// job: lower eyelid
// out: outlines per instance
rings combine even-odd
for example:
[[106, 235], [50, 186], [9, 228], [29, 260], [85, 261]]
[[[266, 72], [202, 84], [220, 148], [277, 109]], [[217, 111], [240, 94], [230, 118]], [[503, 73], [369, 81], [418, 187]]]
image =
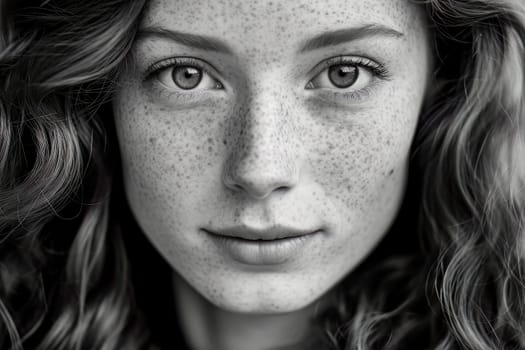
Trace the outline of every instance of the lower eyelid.
[[183, 92], [167, 88], [158, 81], [152, 79], [144, 82], [145, 94], [147, 94], [148, 98], [152, 103], [165, 105], [169, 108], [177, 109], [177, 107], [192, 108], [212, 104], [220, 100], [224, 99], [225, 95], [217, 93], [224, 91], [221, 89], [195, 90], [187, 90]]
[[368, 86], [361, 89], [348, 92], [338, 92], [337, 90], [328, 88], [315, 89], [311, 90], [310, 98], [322, 100], [323, 102], [331, 104], [335, 103], [336, 104], [340, 103], [344, 104], [353, 103], [361, 103], [373, 98], [377, 91], [380, 87], [380, 83], [376, 81], [377, 82], [373, 82]]

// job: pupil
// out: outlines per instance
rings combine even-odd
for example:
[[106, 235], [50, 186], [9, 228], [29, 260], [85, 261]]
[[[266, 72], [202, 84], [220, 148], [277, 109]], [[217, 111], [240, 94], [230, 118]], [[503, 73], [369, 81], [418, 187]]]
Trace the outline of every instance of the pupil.
[[197, 87], [202, 79], [203, 74], [201, 69], [191, 66], [180, 66], [173, 69], [173, 73], [172, 74], [174, 83], [180, 88], [186, 90], [193, 89]]
[[339, 88], [346, 88], [352, 86], [358, 78], [358, 71], [357, 67], [353, 65], [344, 64], [342, 65], [334, 65], [329, 68], [329, 76], [330, 82], [334, 85]]

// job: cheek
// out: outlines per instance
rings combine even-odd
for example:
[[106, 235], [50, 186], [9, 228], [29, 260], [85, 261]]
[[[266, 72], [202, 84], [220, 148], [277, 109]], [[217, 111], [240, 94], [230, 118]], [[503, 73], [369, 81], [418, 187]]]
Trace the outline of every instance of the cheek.
[[399, 193], [399, 187], [403, 185], [411, 142], [417, 121], [418, 109], [401, 113], [396, 103], [372, 110], [352, 112], [346, 111], [333, 111], [330, 115], [322, 114], [323, 119], [345, 121], [334, 123], [325, 122], [309, 128], [318, 132], [312, 136], [317, 147], [311, 149], [309, 162], [311, 169], [311, 174], [324, 190], [328, 198], [332, 198], [347, 210], [362, 212], [369, 212], [372, 205], [378, 207], [388, 205]]
[[412, 105], [408, 102], [410, 96], [400, 100], [392, 93], [392, 98], [386, 99], [381, 107], [356, 110], [319, 110], [309, 115], [318, 116], [305, 126], [308, 130], [309, 158], [306, 163], [309, 168], [306, 172], [321, 191], [321, 197], [326, 204], [323, 215], [329, 221], [334, 232], [338, 233], [336, 242], [323, 252], [321, 259], [323, 266], [334, 266], [334, 272], [342, 276], [368, 254], [388, 230], [402, 203], [408, 171], [410, 149], [419, 114], [419, 104]]
[[199, 207], [198, 198], [220, 179], [220, 162], [217, 160], [223, 156], [224, 143], [222, 122], [215, 115], [223, 115], [227, 112], [218, 105], [215, 109], [207, 108], [196, 108], [178, 111], [163, 109], [149, 103], [139, 94], [132, 91], [122, 91], [114, 103], [115, 121], [122, 162], [123, 178], [128, 201], [137, 215], [145, 217], [158, 217], [160, 213], [171, 213], [165, 223], [157, 222], [154, 226], [167, 225], [175, 227], [182, 224], [181, 218], [187, 218], [188, 213], [200, 212], [192, 209]]

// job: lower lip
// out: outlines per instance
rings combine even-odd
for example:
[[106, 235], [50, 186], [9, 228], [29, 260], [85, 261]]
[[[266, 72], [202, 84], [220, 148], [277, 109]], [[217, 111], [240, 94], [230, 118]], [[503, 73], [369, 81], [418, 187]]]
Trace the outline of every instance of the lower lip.
[[209, 234], [219, 246], [222, 249], [235, 260], [242, 263], [252, 265], [273, 265], [282, 264], [297, 256], [305, 247], [320, 231], [316, 231], [309, 234], [288, 238], [272, 240], [250, 240], [219, 235], [211, 233]]

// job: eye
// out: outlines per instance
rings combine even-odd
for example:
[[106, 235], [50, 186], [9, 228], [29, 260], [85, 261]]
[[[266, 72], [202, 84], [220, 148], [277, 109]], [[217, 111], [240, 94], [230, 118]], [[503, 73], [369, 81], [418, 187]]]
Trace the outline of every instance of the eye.
[[349, 57], [337, 57], [322, 63], [323, 69], [311, 80], [307, 84], [306, 89], [326, 89], [341, 90], [341, 92], [352, 91], [358, 91], [364, 89], [369, 86], [376, 77], [385, 78], [387, 73], [381, 65], [365, 58], [357, 57], [353, 58]]
[[171, 90], [207, 90], [222, 89], [223, 87], [221, 83], [211, 75], [205, 67], [195, 60], [175, 58], [176, 59], [165, 62], [156, 67], [152, 67], [152, 73], [162, 85]]
[[174, 66], [161, 70], [158, 74], [157, 78], [162, 84], [171, 89], [192, 90], [202, 90], [219, 89], [223, 87], [218, 81], [209, 75], [209, 73], [199, 67], [187, 65], [183, 65], [179, 66]]

